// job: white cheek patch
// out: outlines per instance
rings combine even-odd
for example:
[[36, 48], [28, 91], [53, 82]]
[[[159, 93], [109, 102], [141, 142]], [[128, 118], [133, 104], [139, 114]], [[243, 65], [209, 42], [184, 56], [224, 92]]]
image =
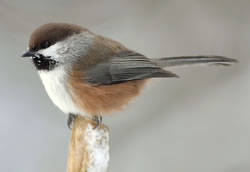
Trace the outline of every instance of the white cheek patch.
[[56, 43], [45, 49], [40, 50], [36, 53], [39, 54], [41, 54], [46, 57], [50, 56], [51, 58], [55, 60], [59, 60], [62, 56], [62, 55], [67, 49], [65, 46], [64, 48], [61, 42], [57, 42], [59, 43]]
[[45, 49], [40, 50], [36, 53], [39, 54], [41, 54], [46, 57], [50, 56], [51, 58], [55, 59], [55, 60], [59, 58], [58, 50], [60, 47], [59, 43], [55, 43], [57, 44], [52, 45], [49, 47]]

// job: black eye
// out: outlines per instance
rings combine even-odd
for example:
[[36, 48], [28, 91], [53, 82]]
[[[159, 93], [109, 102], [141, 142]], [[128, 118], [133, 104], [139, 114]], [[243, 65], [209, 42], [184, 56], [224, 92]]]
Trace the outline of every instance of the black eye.
[[41, 44], [41, 48], [44, 49], [50, 47], [51, 44], [50, 41], [45, 41]]

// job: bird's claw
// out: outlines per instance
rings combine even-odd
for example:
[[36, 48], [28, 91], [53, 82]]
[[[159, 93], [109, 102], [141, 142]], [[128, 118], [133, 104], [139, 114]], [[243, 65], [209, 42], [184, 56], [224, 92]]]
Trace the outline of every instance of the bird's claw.
[[76, 115], [70, 113], [68, 117], [67, 124], [68, 128], [71, 129], [72, 129], [73, 125]]
[[102, 116], [95, 116], [91, 119], [96, 122], [96, 126], [92, 129], [95, 129], [99, 127], [102, 122]]

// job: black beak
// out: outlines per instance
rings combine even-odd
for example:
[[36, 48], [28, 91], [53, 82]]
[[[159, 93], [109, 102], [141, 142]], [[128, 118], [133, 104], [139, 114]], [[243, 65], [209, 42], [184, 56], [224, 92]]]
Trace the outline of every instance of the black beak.
[[33, 51], [29, 50], [27, 50], [27, 51], [23, 53], [21, 57], [30, 57], [35, 56], [35, 53]]

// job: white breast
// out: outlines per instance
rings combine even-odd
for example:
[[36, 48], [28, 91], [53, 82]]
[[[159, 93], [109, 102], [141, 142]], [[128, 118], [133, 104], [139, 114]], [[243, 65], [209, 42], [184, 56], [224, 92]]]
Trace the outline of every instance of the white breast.
[[65, 113], [70, 114], [68, 113], [79, 114], [84, 115], [84, 112], [76, 106], [71, 97], [70, 92], [71, 91], [68, 85], [67, 84], [67, 76], [63, 67], [61, 66], [59, 66], [57, 67], [51, 71], [38, 71], [39, 74], [46, 90], [49, 96], [55, 105]]

